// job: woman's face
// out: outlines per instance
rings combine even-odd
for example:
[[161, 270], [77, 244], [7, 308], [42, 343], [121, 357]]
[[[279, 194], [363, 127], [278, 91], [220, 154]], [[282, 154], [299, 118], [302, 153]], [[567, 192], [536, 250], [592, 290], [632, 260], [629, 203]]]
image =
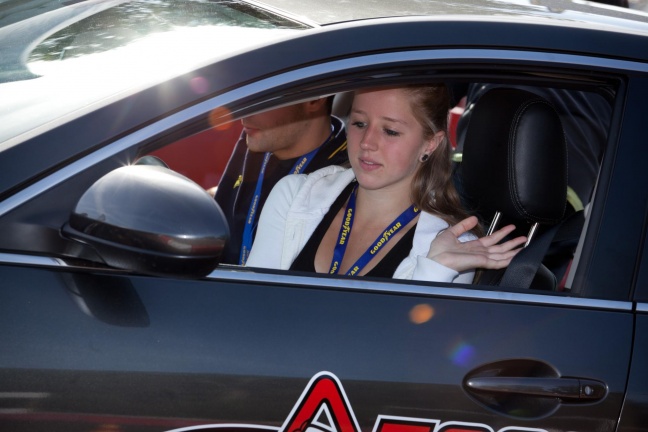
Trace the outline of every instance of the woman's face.
[[347, 134], [349, 159], [360, 186], [366, 189], [373, 190], [385, 188], [409, 188], [423, 153], [431, 153], [436, 147], [436, 140], [426, 140], [423, 135], [423, 128], [413, 115], [407, 94], [399, 89], [382, 89], [356, 93], [349, 118]]

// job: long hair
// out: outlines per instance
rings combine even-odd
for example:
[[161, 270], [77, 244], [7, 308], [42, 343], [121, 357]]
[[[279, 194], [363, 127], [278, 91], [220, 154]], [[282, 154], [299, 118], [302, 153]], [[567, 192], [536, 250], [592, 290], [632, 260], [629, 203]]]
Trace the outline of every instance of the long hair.
[[430, 139], [439, 131], [444, 131], [444, 137], [438, 146], [430, 155], [427, 161], [421, 162], [412, 181], [411, 194], [413, 203], [422, 210], [436, 215], [452, 226], [470, 215], [463, 208], [460, 197], [454, 185], [452, 178], [451, 149], [448, 137], [447, 122], [450, 105], [450, 99], [448, 87], [440, 83], [432, 85], [411, 85], [403, 88], [410, 100], [410, 104], [413, 114], [424, 130], [424, 139]]

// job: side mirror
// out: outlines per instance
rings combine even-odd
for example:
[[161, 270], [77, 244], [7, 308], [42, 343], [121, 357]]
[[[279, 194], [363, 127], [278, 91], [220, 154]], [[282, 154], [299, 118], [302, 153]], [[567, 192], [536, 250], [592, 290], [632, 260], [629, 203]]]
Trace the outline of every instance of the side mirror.
[[183, 176], [161, 166], [151, 165], [133, 165], [116, 169], [96, 181], [80, 198], [68, 221], [63, 228], [64, 235], [93, 249], [106, 264], [117, 268], [157, 275], [172, 275], [184, 277], [200, 277], [210, 273], [217, 266], [229, 236], [229, 230], [224, 214], [213, 198], [197, 184]]

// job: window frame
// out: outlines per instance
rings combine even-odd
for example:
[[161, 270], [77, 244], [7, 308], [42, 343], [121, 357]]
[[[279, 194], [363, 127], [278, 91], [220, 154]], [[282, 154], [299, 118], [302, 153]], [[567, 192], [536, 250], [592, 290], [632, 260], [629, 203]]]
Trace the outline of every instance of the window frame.
[[[622, 114], [619, 110], [625, 103], [626, 74], [648, 74], [648, 65], [627, 61], [566, 54], [490, 49], [429, 49], [373, 54], [330, 61], [287, 71], [249, 83], [204, 100], [126, 135], [43, 178], [0, 203], [0, 221], [7, 214], [82, 173], [91, 171], [109, 160], [116, 164], [133, 163], [137, 156], [150, 151], [161, 142], [162, 136], [192, 129], [197, 119], [206, 119], [212, 110], [225, 106], [231, 108], [231, 117], [224, 117], [222, 121], [235, 119], [282, 104], [288, 104], [320, 95], [340, 92], [363, 86], [418, 80], [442, 80], [458, 69], [465, 71], [479, 71], [482, 76], [505, 76], [501, 70], [515, 71], [514, 75], [521, 83], [525, 79], [556, 83], [567, 82], [557, 76], [577, 78], [576, 84], [582, 86], [595, 86], [607, 81], [608, 85], [615, 83], [618, 91], [613, 113], [612, 126], [591, 214], [585, 234], [580, 256], [581, 263], [575, 271], [574, 282], [579, 288], [572, 291], [571, 296], [591, 298], [569, 299], [562, 295], [508, 293], [504, 290], [472, 286], [465, 290], [452, 284], [451, 293], [446, 292], [448, 288], [431, 288], [429, 283], [388, 283], [389, 289], [401, 291], [404, 286], [414, 290], [439, 290], [438, 295], [483, 296], [500, 299], [504, 297], [515, 301], [560, 303], [566, 301], [585, 306], [597, 298], [622, 301], [628, 296], [612, 296], [591, 277], [591, 269], [599, 263], [593, 259], [596, 250], [597, 233], [611, 222], [602, 218], [609, 191], [609, 179], [618, 168], [615, 163], [619, 141]], [[282, 273], [280, 283], [272, 273], [244, 272], [230, 272], [237, 278], [247, 278], [251, 281], [338, 288], [339, 284], [326, 282], [320, 274], [306, 277]], [[347, 285], [373, 291], [377, 281], [344, 281]], [[210, 279], [222, 279], [229, 270], [217, 269], [210, 275]], [[627, 304], [611, 302], [612, 308], [627, 310]], [[632, 277], [634, 272], [626, 267], [616, 272]], [[419, 73], [435, 69], [436, 74]]]

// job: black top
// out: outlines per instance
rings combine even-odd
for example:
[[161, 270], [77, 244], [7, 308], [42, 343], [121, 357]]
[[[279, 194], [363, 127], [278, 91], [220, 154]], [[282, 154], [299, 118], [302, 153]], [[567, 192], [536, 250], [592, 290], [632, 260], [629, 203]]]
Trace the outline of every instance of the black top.
[[[318, 248], [325, 234], [339, 211], [346, 203], [356, 182], [352, 182], [346, 187], [331, 206], [328, 211], [311, 236], [308, 241], [292, 264], [289, 270], [315, 272], [314, 260]], [[391, 278], [395, 272], [401, 261], [407, 257], [412, 247], [416, 223], [381, 260], [377, 265], [364, 276], [381, 277]]]
[[[245, 222], [255, 190], [258, 177], [264, 157], [264, 153], [249, 151], [246, 144], [246, 135], [243, 131], [230, 158], [218, 186], [215, 198], [223, 211], [229, 225], [230, 233], [230, 240], [227, 245], [221, 262], [231, 264], [239, 264], [239, 259]], [[346, 135], [342, 121], [335, 117], [331, 117], [333, 132], [331, 139], [324, 143], [320, 149], [302, 173], [306, 174], [330, 165], [342, 165], [348, 162], [348, 157], [346, 149]], [[257, 213], [257, 221], [264, 204], [271, 190], [279, 180], [290, 173], [298, 158], [283, 160], [271, 156], [266, 167]]]

